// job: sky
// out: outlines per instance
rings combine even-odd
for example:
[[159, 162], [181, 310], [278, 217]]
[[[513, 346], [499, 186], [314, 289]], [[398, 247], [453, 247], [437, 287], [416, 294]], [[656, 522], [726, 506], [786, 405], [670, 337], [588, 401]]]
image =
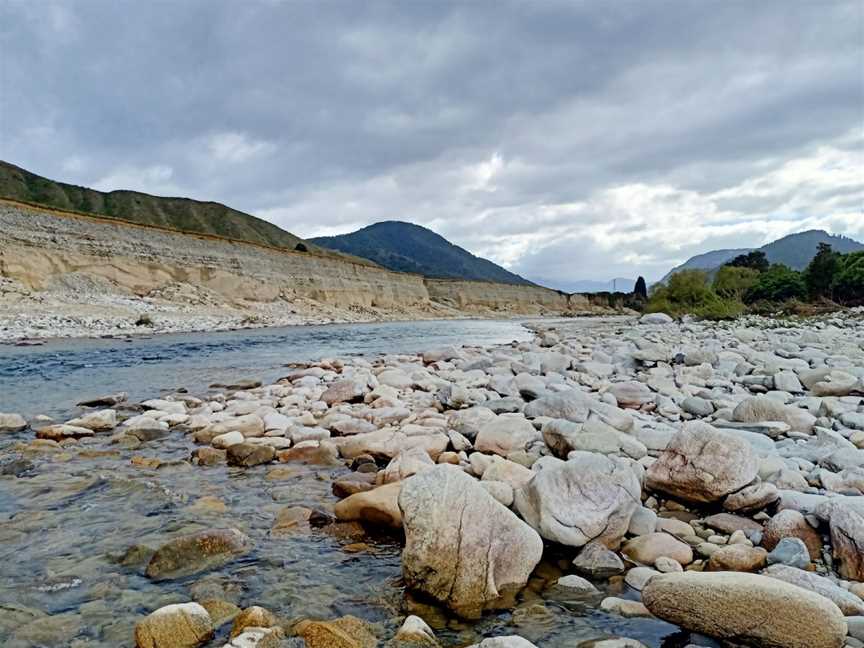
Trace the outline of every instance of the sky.
[[406, 220], [430, 227], [460, 246], [546, 284], [642, 275], [653, 281], [693, 254], [719, 248], [754, 247], [792, 232], [818, 227], [864, 241], [864, 2], [827, 0], [527, 1], [490, 0], [383, 2], [244, 0], [81, 0], [0, 0], [0, 157], [46, 177], [105, 190], [124, 189], [218, 201], [262, 217], [302, 237], [348, 232], [380, 220]]

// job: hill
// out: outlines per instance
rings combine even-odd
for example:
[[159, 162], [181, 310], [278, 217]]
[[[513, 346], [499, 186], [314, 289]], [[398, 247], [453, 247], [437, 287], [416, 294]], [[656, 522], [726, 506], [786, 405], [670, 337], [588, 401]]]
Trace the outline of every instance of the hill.
[[302, 244], [310, 251], [323, 252], [294, 235], [266, 221], [215, 202], [207, 202], [175, 197], [159, 197], [140, 192], [124, 190], [106, 192], [50, 180], [4, 161], [0, 161], [0, 197], [45, 207], [84, 213], [146, 225], [151, 225], [191, 233], [211, 235], [291, 250]]
[[687, 269], [713, 270], [741, 254], [745, 254], [756, 249], [763, 251], [770, 263], [781, 263], [797, 270], [804, 270], [816, 253], [820, 243], [830, 244], [835, 251], [845, 254], [864, 250], [864, 244], [844, 236], [830, 234], [822, 230], [809, 230], [788, 235], [758, 248], [729, 249], [713, 251], [692, 257], [682, 264], [674, 268], [661, 279], [661, 283], [666, 281], [672, 274]]
[[433, 231], [415, 224], [399, 221], [382, 221], [348, 234], [309, 239], [317, 245], [368, 259], [391, 270], [416, 273], [429, 277], [489, 281], [521, 285], [534, 285], [529, 281], [503, 268], [488, 260], [474, 255], [462, 248], [451, 243]]

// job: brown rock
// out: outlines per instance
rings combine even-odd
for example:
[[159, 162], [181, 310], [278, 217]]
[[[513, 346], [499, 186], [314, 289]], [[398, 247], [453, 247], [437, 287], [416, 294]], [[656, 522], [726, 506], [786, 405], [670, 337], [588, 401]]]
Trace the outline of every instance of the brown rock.
[[135, 636], [136, 648], [195, 648], [202, 645], [212, 638], [214, 633], [211, 619], [206, 609], [198, 603], [185, 603], [166, 606], [158, 609], [139, 622], [135, 628]]
[[388, 526], [394, 528], [402, 528], [402, 517], [398, 503], [399, 494], [402, 488], [402, 482], [394, 482], [365, 492], [357, 493], [337, 503], [334, 511], [337, 518], [341, 521], [361, 521], [375, 525]]
[[706, 517], [703, 521], [706, 525], [723, 533], [730, 534], [737, 530], [748, 532], [762, 531], [762, 525], [748, 518], [728, 513], [720, 513]]
[[345, 498], [354, 494], [368, 491], [375, 488], [376, 476], [374, 472], [369, 473], [355, 472], [332, 483], [332, 491], [334, 495], [340, 498]]
[[276, 454], [275, 450], [272, 446], [260, 444], [239, 443], [227, 447], [227, 461], [230, 466], [250, 467], [271, 462], [275, 459]]
[[291, 506], [282, 509], [277, 513], [271, 533], [275, 535], [288, 535], [297, 531], [307, 530], [310, 528], [309, 521], [312, 514], [312, 510], [308, 508], [299, 506]]
[[305, 640], [306, 648], [375, 648], [378, 642], [369, 624], [353, 616], [348, 615], [331, 621], [317, 621], [305, 620], [298, 623], [294, 628], [295, 633]]
[[761, 546], [771, 552], [784, 537], [797, 537], [804, 542], [813, 561], [821, 557], [822, 542], [819, 534], [806, 520], [801, 512], [791, 509], [786, 509], [779, 512], [765, 523]]
[[338, 452], [335, 446], [331, 443], [327, 442], [306, 446], [300, 445], [277, 453], [278, 460], [285, 463], [292, 462], [296, 462], [304, 464], [323, 465], [334, 465], [339, 463]]
[[230, 632], [230, 638], [232, 639], [238, 636], [247, 628], [270, 628], [279, 626], [280, 622], [277, 616], [265, 608], [257, 606], [252, 606], [243, 610], [235, 619]]
[[175, 538], [158, 549], [148, 563], [146, 574], [151, 580], [163, 580], [177, 578], [215, 568], [249, 552], [252, 546], [251, 540], [237, 529], [217, 529], [204, 531]]
[[661, 532], [657, 532], [634, 538], [627, 542], [622, 549], [622, 553], [635, 562], [652, 566], [659, 557], [668, 557], [683, 565], [690, 564], [693, 560], [693, 553], [691, 547], [669, 534]]
[[752, 547], [742, 544], [722, 546], [712, 553], [707, 565], [707, 571], [755, 572], [765, 567], [767, 559], [767, 552], [759, 547]]
[[210, 466], [219, 464], [226, 461], [226, 451], [217, 449], [210, 447], [197, 448], [193, 453], [193, 463], [204, 466]]

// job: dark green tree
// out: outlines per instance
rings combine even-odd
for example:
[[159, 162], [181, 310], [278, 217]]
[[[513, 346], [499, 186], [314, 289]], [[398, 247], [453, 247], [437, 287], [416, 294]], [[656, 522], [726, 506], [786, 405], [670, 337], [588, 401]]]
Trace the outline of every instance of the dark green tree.
[[835, 299], [844, 304], [857, 305], [864, 305], [864, 252], [857, 252], [841, 256], [840, 263], [840, 269], [834, 280], [832, 287]]
[[753, 303], [759, 301], [781, 302], [792, 299], [802, 299], [806, 296], [807, 290], [803, 274], [794, 270], [782, 264], [775, 264], [770, 266], [768, 270], [760, 274], [757, 283], [745, 293], [744, 299], [745, 303]]
[[817, 252], [804, 272], [804, 276], [809, 298], [813, 300], [824, 298], [829, 299], [833, 298], [832, 288], [834, 281], [840, 270], [840, 264], [841, 255], [833, 250], [831, 245], [826, 243], [819, 243]]
[[769, 262], [764, 252], [759, 250], [755, 250], [745, 254], [739, 255], [724, 265], [735, 267], [751, 268], [760, 272], [766, 272], [769, 268]]
[[643, 300], [647, 300], [648, 293], [647, 292], [647, 285], [645, 279], [641, 276], [639, 276], [635, 284], [634, 291], [636, 297]]

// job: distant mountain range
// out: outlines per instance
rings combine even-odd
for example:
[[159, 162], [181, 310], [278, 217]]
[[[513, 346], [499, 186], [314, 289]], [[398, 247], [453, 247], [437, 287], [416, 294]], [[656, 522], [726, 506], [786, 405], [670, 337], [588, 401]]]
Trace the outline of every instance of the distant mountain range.
[[756, 249], [763, 251], [770, 263], [781, 263], [797, 270], [804, 270], [815, 255], [820, 243], [830, 244], [835, 251], [845, 254], [864, 250], [864, 244], [844, 236], [833, 235], [821, 230], [810, 230], [786, 236], [758, 248], [724, 249], [712, 251], [692, 257], [682, 264], [669, 271], [660, 281], [662, 283], [667, 281], [669, 277], [679, 271], [689, 269], [714, 270], [739, 255], [748, 253]]
[[635, 285], [635, 280], [626, 278], [617, 278], [606, 281], [580, 280], [560, 280], [537, 277], [531, 277], [531, 280], [535, 283], [569, 293], [588, 293], [611, 292], [621, 292], [628, 293], [633, 292]]
[[428, 277], [477, 280], [526, 285], [532, 285], [530, 281], [486, 259], [474, 255], [462, 248], [451, 243], [437, 233], [418, 225], [400, 221], [382, 221], [345, 235], [310, 238], [312, 242], [319, 246], [368, 259], [386, 268], [397, 271], [417, 273]]

